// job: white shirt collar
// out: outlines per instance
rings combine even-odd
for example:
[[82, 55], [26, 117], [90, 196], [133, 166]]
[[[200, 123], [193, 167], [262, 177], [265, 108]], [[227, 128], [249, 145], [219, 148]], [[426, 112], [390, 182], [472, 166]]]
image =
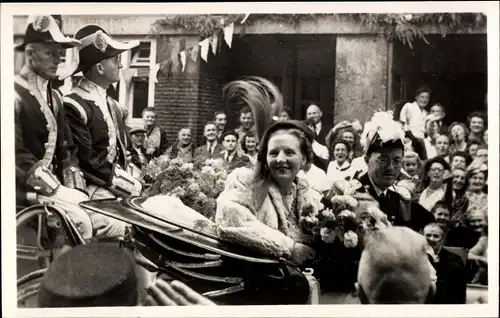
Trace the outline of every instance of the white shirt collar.
[[47, 94], [48, 80], [38, 75], [36, 75], [36, 81], [37, 87], [42, 94], [45, 99]]
[[381, 194], [387, 195], [388, 190], [392, 187], [392, 186], [384, 190], [382, 190], [377, 186], [375, 184], [371, 178], [370, 176], [369, 179], [374, 189], [377, 196], [380, 197]]

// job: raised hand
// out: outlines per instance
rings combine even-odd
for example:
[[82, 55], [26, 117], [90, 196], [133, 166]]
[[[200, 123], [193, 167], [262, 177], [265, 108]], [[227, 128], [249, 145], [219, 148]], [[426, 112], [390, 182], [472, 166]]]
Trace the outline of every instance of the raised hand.
[[212, 306], [216, 304], [206, 298], [179, 281], [174, 281], [170, 284], [159, 278], [155, 283], [148, 288], [147, 292], [148, 294], [145, 300], [145, 305], [148, 306]]

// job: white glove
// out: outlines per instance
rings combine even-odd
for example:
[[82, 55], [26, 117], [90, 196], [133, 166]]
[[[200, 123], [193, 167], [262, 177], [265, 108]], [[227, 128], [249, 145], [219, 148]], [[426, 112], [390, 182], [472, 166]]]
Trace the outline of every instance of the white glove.
[[73, 222], [84, 239], [90, 239], [92, 236], [92, 223], [88, 214], [85, 210], [78, 205], [81, 202], [89, 200], [88, 196], [82, 192], [77, 190], [60, 185], [57, 189], [54, 194], [50, 196], [38, 195], [38, 201], [41, 203], [51, 203], [65, 211], [71, 220]]

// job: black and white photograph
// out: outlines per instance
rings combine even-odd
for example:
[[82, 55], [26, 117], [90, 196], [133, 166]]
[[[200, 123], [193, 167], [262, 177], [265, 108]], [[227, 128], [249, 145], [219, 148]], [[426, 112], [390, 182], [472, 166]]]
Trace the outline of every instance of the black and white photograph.
[[123, 3], [2, 4], [2, 284], [6, 316], [58, 316], [89, 315], [124, 317], [154, 316], [175, 317], [165, 306], [184, 316], [194, 307], [198, 316], [220, 316], [217, 308], [233, 309], [233, 316], [311, 316], [354, 315], [385, 316], [498, 315], [498, 160], [488, 161], [488, 156], [500, 158], [498, 147], [499, 63], [499, 6], [498, 2], [471, 2], [344, 3], [262, 3], [151, 4]]

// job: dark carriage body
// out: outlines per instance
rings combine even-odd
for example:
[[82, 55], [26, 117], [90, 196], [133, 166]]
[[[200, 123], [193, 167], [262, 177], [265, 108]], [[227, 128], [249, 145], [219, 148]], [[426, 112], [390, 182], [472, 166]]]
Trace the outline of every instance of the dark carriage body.
[[162, 278], [181, 280], [198, 292], [220, 304], [229, 305], [261, 305], [308, 304], [310, 296], [309, 280], [300, 268], [283, 260], [269, 258], [241, 246], [222, 241], [217, 237], [215, 226], [202, 220], [198, 222], [175, 220], [157, 216], [143, 209], [140, 205], [146, 198], [134, 198], [125, 200], [113, 199], [90, 201], [80, 204], [85, 208], [131, 224], [132, 230], [125, 244], [135, 250], [148, 261], [139, 263], [149, 271], [163, 273]]

